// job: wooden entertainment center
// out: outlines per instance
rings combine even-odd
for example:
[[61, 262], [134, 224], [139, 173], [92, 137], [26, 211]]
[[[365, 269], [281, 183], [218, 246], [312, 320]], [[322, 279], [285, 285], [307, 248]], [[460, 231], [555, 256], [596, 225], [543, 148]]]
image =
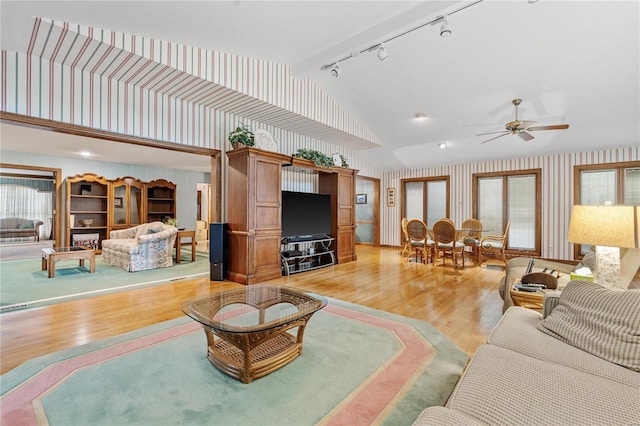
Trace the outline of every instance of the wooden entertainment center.
[[311, 161], [291, 156], [249, 147], [226, 152], [229, 159], [228, 184], [228, 221], [229, 227], [228, 238], [229, 260], [227, 267], [229, 279], [242, 284], [254, 284], [282, 276], [281, 239], [281, 207], [282, 173], [283, 167], [293, 167], [318, 175], [318, 192], [331, 195], [331, 245], [331, 249], [335, 255], [335, 261], [339, 264], [356, 260], [355, 245], [355, 183], [357, 170], [338, 167], [318, 167]]

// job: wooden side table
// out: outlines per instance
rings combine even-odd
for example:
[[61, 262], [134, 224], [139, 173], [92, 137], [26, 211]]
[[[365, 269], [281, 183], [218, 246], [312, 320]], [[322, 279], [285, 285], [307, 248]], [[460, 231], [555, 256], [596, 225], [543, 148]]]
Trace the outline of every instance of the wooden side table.
[[176, 250], [176, 263], [181, 263], [181, 246], [190, 243], [182, 244], [182, 238], [191, 238], [191, 261], [196, 261], [196, 245], [195, 230], [179, 230], [177, 234], [174, 246]]
[[531, 292], [521, 291], [512, 286], [510, 291], [510, 295], [515, 305], [542, 312], [544, 299], [544, 290], [539, 290], [535, 292]]

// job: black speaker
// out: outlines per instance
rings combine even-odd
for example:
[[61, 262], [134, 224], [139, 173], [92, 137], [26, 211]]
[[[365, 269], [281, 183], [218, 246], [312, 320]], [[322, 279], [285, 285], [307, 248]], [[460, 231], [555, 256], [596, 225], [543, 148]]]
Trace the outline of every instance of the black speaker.
[[210, 223], [209, 242], [210, 277], [211, 280], [216, 281], [223, 281], [225, 278], [227, 270], [228, 254], [228, 239], [227, 237], [228, 223]]

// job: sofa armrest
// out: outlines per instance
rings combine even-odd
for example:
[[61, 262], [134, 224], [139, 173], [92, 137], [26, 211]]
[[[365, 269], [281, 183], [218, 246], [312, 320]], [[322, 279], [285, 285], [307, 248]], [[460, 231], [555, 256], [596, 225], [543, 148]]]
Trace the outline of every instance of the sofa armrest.
[[561, 291], [553, 291], [551, 292], [546, 292], [544, 296], [543, 303], [543, 318], [546, 318], [553, 310], [557, 306], [559, 302], [560, 296]]
[[128, 239], [135, 238], [136, 233], [137, 231], [137, 227], [133, 227], [131, 228], [124, 229], [118, 230], [112, 230], [110, 233], [110, 239]]
[[158, 241], [170, 239], [177, 234], [177, 228], [173, 227], [164, 230], [160, 232], [149, 234], [144, 234], [138, 237], [138, 244], [147, 244]]

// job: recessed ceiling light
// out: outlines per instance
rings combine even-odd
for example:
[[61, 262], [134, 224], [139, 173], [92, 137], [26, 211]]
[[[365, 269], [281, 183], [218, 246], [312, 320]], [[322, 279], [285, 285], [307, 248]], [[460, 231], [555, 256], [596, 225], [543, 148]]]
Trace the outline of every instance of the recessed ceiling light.
[[421, 112], [419, 112], [415, 114], [415, 118], [419, 120], [423, 120], [427, 118], [425, 113]]
[[447, 144], [443, 142], [444, 143], [441, 143], [438, 145], [440, 149], [445, 149], [447, 146]]

